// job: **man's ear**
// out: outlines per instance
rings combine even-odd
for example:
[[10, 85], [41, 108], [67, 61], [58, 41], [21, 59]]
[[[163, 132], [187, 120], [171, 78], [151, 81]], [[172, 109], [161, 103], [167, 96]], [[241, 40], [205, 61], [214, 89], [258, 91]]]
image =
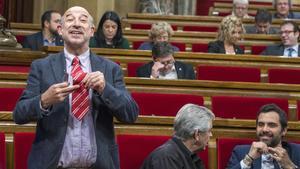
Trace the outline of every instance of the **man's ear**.
[[57, 26], [57, 31], [60, 36], [62, 36], [62, 26], [60, 25]]
[[45, 22], [43, 23], [45, 28], [49, 28], [50, 27], [50, 23], [46, 20], [47, 21], [43, 21]]

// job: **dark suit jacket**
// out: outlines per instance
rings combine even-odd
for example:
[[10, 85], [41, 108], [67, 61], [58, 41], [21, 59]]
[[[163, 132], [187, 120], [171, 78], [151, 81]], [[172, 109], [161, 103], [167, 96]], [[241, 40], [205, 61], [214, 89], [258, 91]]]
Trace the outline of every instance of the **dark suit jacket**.
[[[48, 116], [40, 109], [40, 100], [41, 94], [45, 92], [51, 85], [62, 82], [66, 64], [64, 53], [52, 54], [45, 58], [36, 60], [31, 64], [31, 71], [28, 77], [26, 89], [20, 98], [14, 110], [13, 115], [14, 121], [18, 124], [24, 124], [33, 121], [37, 121], [36, 136], [28, 160], [28, 169], [56, 169], [61, 153], [66, 135], [69, 113], [69, 99], [67, 98], [62, 102], [53, 105]], [[134, 122], [138, 115], [138, 108], [135, 102], [126, 91], [121, 68], [117, 64], [102, 57], [97, 56], [91, 53], [90, 56], [91, 67], [92, 71], [101, 71], [104, 75], [106, 82], [105, 88], [101, 96], [94, 90], [92, 96], [92, 106], [91, 111], [94, 123], [97, 148], [97, 158], [94, 169], [119, 169], [118, 147], [115, 142], [113, 119], [114, 117], [123, 122]]]
[[[269, 46], [259, 55], [264, 55], [279, 56], [283, 56], [284, 54], [284, 45], [282, 44], [278, 44], [280, 45]], [[298, 56], [300, 56], [300, 46], [298, 46]]]
[[[251, 146], [249, 145], [239, 145], [235, 147], [233, 151], [230, 159], [227, 166], [227, 169], [240, 169], [240, 162], [245, 156], [249, 151]], [[291, 160], [295, 165], [300, 166], [300, 145], [298, 144], [283, 142], [282, 141], [282, 146], [287, 152]], [[251, 169], [261, 169], [261, 158], [257, 158], [259, 159], [254, 160], [252, 164]], [[278, 164], [279, 163], [275, 162], [275, 169], [280, 169]]]
[[[22, 44], [23, 48], [30, 48], [32, 50], [40, 50], [43, 46], [43, 36], [42, 32], [37, 32], [37, 33], [30, 35], [26, 36]], [[63, 46], [64, 44], [64, 43], [61, 37], [59, 36], [57, 36], [55, 40], [56, 47], [57, 46]]]
[[[222, 41], [216, 40], [218, 41], [210, 42], [209, 41], [208, 48], [208, 53], [221, 53], [225, 54], [226, 53], [224, 45], [224, 42]], [[234, 49], [236, 54], [244, 54], [244, 50], [243, 49], [236, 45], [234, 45]]]
[[[257, 29], [255, 25], [250, 25], [252, 26], [245, 26], [246, 33], [249, 34], [258, 34], [257, 31]], [[279, 29], [273, 28], [275, 27], [270, 27], [268, 34], [279, 34]]]
[[[177, 74], [178, 79], [195, 79], [195, 73], [193, 68], [192, 65], [187, 64], [179, 61], [175, 61], [175, 67]], [[137, 69], [137, 76], [140, 77], [150, 77], [152, 68], [154, 64], [154, 62], [152, 61], [142, 66]]]

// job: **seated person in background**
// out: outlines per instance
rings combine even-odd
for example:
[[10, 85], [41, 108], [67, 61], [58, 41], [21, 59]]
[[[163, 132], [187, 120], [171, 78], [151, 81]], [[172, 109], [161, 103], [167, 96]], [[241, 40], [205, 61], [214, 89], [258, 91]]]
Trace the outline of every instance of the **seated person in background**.
[[273, 15], [273, 18], [282, 19], [288, 19], [286, 18], [293, 19], [299, 19], [300, 17], [300, 15], [298, 13], [294, 13], [291, 11], [292, 7], [292, 3], [291, 0], [273, 0], [273, 5], [276, 11]]
[[245, 29], [246, 33], [251, 34], [278, 34], [279, 32], [280, 31], [276, 29], [272, 27], [271, 28], [272, 20], [272, 14], [266, 9], [258, 9], [255, 18], [255, 25], [251, 26], [245, 26]]
[[253, 17], [248, 15], [248, 8], [249, 4], [248, 0], [233, 0], [233, 4], [232, 15], [237, 17], [240, 18], [253, 18]]
[[241, 35], [244, 31], [244, 30], [241, 19], [238, 18], [234, 16], [226, 16], [221, 22], [218, 33], [217, 38], [217, 40], [208, 44], [208, 53], [215, 53], [234, 54], [244, 54], [244, 53], [243, 49], [236, 45], [239, 40], [241, 39]]
[[137, 69], [137, 76], [140, 77], [148, 77], [156, 79], [195, 79], [195, 75], [194, 71], [193, 66], [179, 61], [175, 61], [174, 56], [173, 58], [174, 51], [173, 47], [167, 42], [158, 42], [156, 43], [155, 43], [152, 49], [152, 55], [153, 61], [150, 62], [142, 66]]
[[274, 104], [266, 104], [259, 110], [257, 119], [256, 120], [256, 133], [259, 140], [254, 142], [250, 145], [239, 145], [235, 147], [233, 151], [229, 163], [228, 161], [227, 169], [293, 169], [297, 169], [300, 165], [300, 145], [283, 141], [283, 137], [287, 134], [287, 120], [286, 113]]
[[121, 22], [119, 17], [117, 13], [113, 11], [108, 11], [106, 12], [105, 12], [100, 20], [97, 31], [96, 32], [93, 38], [91, 38], [90, 43], [90, 47], [105, 48], [112, 48], [129, 49], [129, 43], [127, 39], [123, 37]]
[[[151, 41], [142, 43], [138, 49], [141, 50], [152, 50], [153, 45], [158, 42], [169, 42], [169, 41], [171, 37], [174, 33], [172, 28], [171, 25], [166, 22], [159, 22], [152, 24], [152, 25], [151, 29], [149, 33], [149, 38], [150, 40]], [[174, 51], [179, 51], [179, 50], [176, 46], [172, 46], [172, 47]]]
[[297, 57], [300, 55], [300, 51], [298, 43], [299, 35], [299, 28], [297, 24], [293, 21], [286, 21], [282, 23], [280, 27], [280, 35], [282, 43], [278, 45], [273, 46], [269, 46], [260, 54], [263, 55], [283, 56], [285, 57]]
[[42, 31], [36, 33], [25, 37], [23, 42], [22, 44], [23, 48], [29, 48], [32, 50], [39, 50], [44, 46], [63, 46], [64, 44], [62, 39], [58, 34], [58, 27], [61, 26], [61, 16], [59, 12], [52, 10], [48, 10], [50, 11], [47, 11], [42, 15], [41, 20]]
[[175, 118], [174, 125], [174, 134], [172, 138], [162, 145], [154, 150], [146, 159], [142, 165], [141, 169], [194, 169], [204, 169], [205, 167], [201, 159], [197, 156], [197, 152], [205, 150], [209, 140], [212, 135], [211, 128], [212, 130], [212, 122], [215, 116], [210, 110], [204, 107], [192, 104], [186, 104], [179, 110]]

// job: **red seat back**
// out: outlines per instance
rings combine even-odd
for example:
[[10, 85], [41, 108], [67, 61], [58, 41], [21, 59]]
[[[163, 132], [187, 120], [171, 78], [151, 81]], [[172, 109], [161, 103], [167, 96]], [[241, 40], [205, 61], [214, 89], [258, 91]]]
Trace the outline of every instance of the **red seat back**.
[[6, 151], [5, 138], [5, 134], [1, 132], [0, 135], [0, 169], [6, 169]]
[[197, 79], [202, 80], [206, 80], [225, 81], [230, 81], [249, 82], [260, 82], [260, 70], [259, 68], [245, 67], [239, 67], [219, 66], [210, 66], [200, 65], [202, 66], [197, 66]]
[[148, 93], [144, 93], [132, 92], [132, 96], [139, 106], [140, 110], [140, 115], [147, 115], [168, 116], [175, 116], [180, 108], [184, 105], [188, 103], [193, 103], [202, 106], [204, 102], [203, 97], [198, 95], [184, 94], [176, 94]]
[[185, 43], [183, 43], [171, 42], [172, 45], [177, 47], [179, 50], [180, 51], [186, 51], [185, 47], [186, 49], [186, 47]]
[[272, 83], [279, 83], [296, 84], [300, 84], [300, 69], [287, 69], [273, 68], [268, 70], [268, 74], [269, 82]]
[[151, 28], [151, 24], [131, 24], [131, 29], [137, 29], [150, 30]]
[[298, 100], [297, 103], [297, 119], [300, 120], [300, 100]]
[[252, 46], [251, 49], [251, 53], [254, 55], [260, 55], [260, 53], [261, 53], [265, 50], [266, 46]]
[[[117, 141], [119, 146], [120, 164], [120, 168], [123, 169], [139, 169], [143, 163], [143, 162], [153, 150], [165, 143], [165, 142], [172, 137], [168, 136], [161, 136], [139, 135], [117, 135]], [[203, 161], [206, 166], [208, 166], [208, 151], [206, 148], [206, 150], [199, 153], [198, 154]]]
[[201, 26], [200, 26], [184, 26], [183, 29], [183, 31], [188, 31], [203, 32], [216, 32], [218, 31], [218, 27]]
[[138, 62], [129, 62], [131, 63], [127, 63], [127, 71], [128, 77], [136, 77], [136, 75], [137, 77], [136, 72], [138, 68], [145, 64], [146, 63]]
[[27, 162], [32, 145], [33, 142], [35, 137], [35, 133], [20, 132], [16, 132], [14, 135], [14, 163], [15, 169], [27, 169]]
[[22, 88], [0, 88], [0, 101], [1, 99], [0, 106], [0, 111], [13, 111], [14, 108], [24, 89]]
[[0, 65], [0, 71], [5, 72], [15, 72], [28, 73], [30, 69], [30, 67], [28, 66], [23, 66], [17, 65], [19, 66], [7, 65]]
[[218, 169], [225, 169], [230, 158], [232, 151], [236, 145], [249, 144], [250, 144], [255, 140], [251, 139], [250, 139], [232, 138], [218, 138], [217, 141], [217, 163]]
[[273, 103], [277, 105], [282, 109], [288, 114], [288, 101], [287, 99], [275, 98], [268, 98], [254, 97], [232, 96], [212, 96], [211, 101], [212, 106], [212, 110], [215, 114], [217, 117], [226, 118], [250, 119], [256, 119], [257, 113], [258, 111], [263, 105]]
[[208, 44], [192, 44], [192, 52], [200, 52], [207, 53], [208, 51]]
[[23, 35], [16, 35], [17, 42], [21, 44], [24, 42], [25, 36]]
[[138, 49], [140, 46], [144, 41], [134, 41], [136, 42], [132, 42], [132, 49]]

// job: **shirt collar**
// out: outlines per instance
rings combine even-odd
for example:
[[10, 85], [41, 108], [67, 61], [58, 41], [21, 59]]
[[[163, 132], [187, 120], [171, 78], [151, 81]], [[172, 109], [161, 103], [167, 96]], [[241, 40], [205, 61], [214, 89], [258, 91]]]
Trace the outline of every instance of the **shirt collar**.
[[185, 156], [186, 156], [192, 159], [193, 162], [195, 163], [200, 160], [200, 159], [197, 154], [190, 151], [183, 143], [180, 139], [175, 136], [173, 136], [172, 139], [177, 145], [181, 150]]
[[[90, 51], [89, 49], [85, 51], [85, 52], [78, 56], [80, 63], [81, 66], [86, 67], [88, 66], [86, 65], [90, 63], [88, 63], [89, 59]], [[69, 63], [70, 65], [66, 65], [68, 66], [72, 66], [71, 65], [72, 62], [75, 56], [75, 55], [72, 54], [67, 51], [65, 47], [64, 49], [64, 53], [68, 64]]]

